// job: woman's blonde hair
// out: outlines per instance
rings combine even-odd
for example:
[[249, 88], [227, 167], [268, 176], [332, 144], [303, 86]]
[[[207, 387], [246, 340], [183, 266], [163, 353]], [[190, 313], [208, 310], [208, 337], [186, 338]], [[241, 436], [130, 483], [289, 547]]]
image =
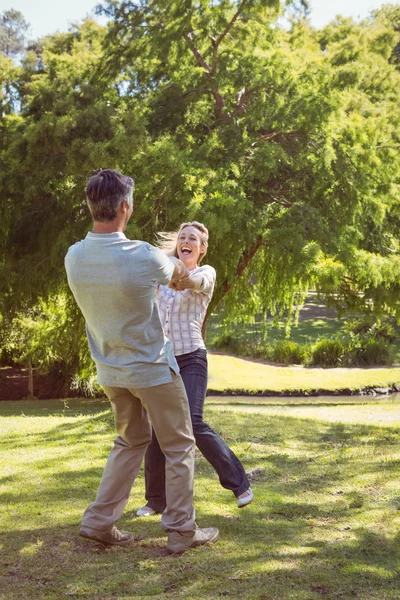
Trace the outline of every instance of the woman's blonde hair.
[[207, 252], [209, 235], [208, 229], [202, 223], [195, 221], [187, 222], [181, 224], [177, 232], [159, 232], [157, 235], [157, 244], [160, 249], [170, 256], [178, 257], [177, 246], [180, 235], [183, 229], [187, 227], [193, 227], [199, 230], [201, 242], [201, 251], [198, 260], [198, 264], [200, 264]]

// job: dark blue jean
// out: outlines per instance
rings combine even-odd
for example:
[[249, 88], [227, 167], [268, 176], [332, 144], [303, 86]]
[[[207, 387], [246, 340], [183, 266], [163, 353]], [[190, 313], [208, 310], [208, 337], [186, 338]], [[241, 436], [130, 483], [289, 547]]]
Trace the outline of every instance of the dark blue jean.
[[[222, 439], [208, 424], [203, 421], [203, 410], [207, 387], [208, 371], [206, 350], [199, 349], [193, 352], [176, 357], [187, 393], [196, 445], [205, 458], [213, 467], [218, 474], [221, 485], [238, 496], [248, 489], [250, 485], [241, 462]], [[165, 493], [165, 459], [153, 430], [152, 440], [146, 452], [145, 460], [146, 503], [155, 511], [162, 512], [166, 506]]]

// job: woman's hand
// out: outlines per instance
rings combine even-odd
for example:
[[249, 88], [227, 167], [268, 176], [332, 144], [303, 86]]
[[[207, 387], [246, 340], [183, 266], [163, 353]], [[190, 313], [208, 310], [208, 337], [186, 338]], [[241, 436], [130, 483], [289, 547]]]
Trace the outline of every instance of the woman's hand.
[[200, 289], [202, 278], [203, 277], [194, 275], [193, 277], [189, 276], [184, 277], [178, 280], [173, 282], [171, 286], [173, 289], [181, 291], [187, 289]]

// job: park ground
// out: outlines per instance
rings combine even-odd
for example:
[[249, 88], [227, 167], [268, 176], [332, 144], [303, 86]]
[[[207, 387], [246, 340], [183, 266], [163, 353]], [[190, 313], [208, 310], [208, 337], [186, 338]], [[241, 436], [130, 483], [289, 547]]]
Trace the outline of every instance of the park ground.
[[220, 486], [216, 474], [202, 456], [196, 452], [195, 475], [195, 502], [199, 526], [218, 526], [221, 536], [216, 544], [189, 552], [177, 559], [166, 555], [166, 538], [159, 526], [159, 516], [139, 520], [134, 514], [144, 501], [144, 477], [141, 469], [119, 527], [134, 533], [135, 541], [130, 547], [106, 549], [78, 536], [80, 518], [88, 503], [93, 500], [114, 434], [110, 405], [105, 399], [0, 402], [0, 457], [2, 510], [0, 516], [0, 600], [154, 600], [165, 599], [188, 600], [227, 598], [234, 600], [352, 600], [398, 600], [400, 585], [400, 510], [399, 479], [400, 454], [400, 405], [398, 396], [384, 399], [362, 397], [318, 399], [231, 398], [218, 396], [208, 398], [205, 417], [235, 451], [250, 474], [255, 501], [239, 511], [232, 494]]

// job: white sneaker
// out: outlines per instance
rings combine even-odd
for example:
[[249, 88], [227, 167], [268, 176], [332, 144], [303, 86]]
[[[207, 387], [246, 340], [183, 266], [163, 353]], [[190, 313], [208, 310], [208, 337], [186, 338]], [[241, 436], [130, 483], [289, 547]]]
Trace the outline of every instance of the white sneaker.
[[151, 506], [145, 505], [136, 512], [136, 515], [140, 517], [143, 517], [152, 516], [158, 513], [150, 507]]
[[237, 498], [237, 504], [239, 508], [241, 508], [249, 504], [253, 501], [254, 497], [254, 495], [250, 487], [248, 490], [247, 490]]

